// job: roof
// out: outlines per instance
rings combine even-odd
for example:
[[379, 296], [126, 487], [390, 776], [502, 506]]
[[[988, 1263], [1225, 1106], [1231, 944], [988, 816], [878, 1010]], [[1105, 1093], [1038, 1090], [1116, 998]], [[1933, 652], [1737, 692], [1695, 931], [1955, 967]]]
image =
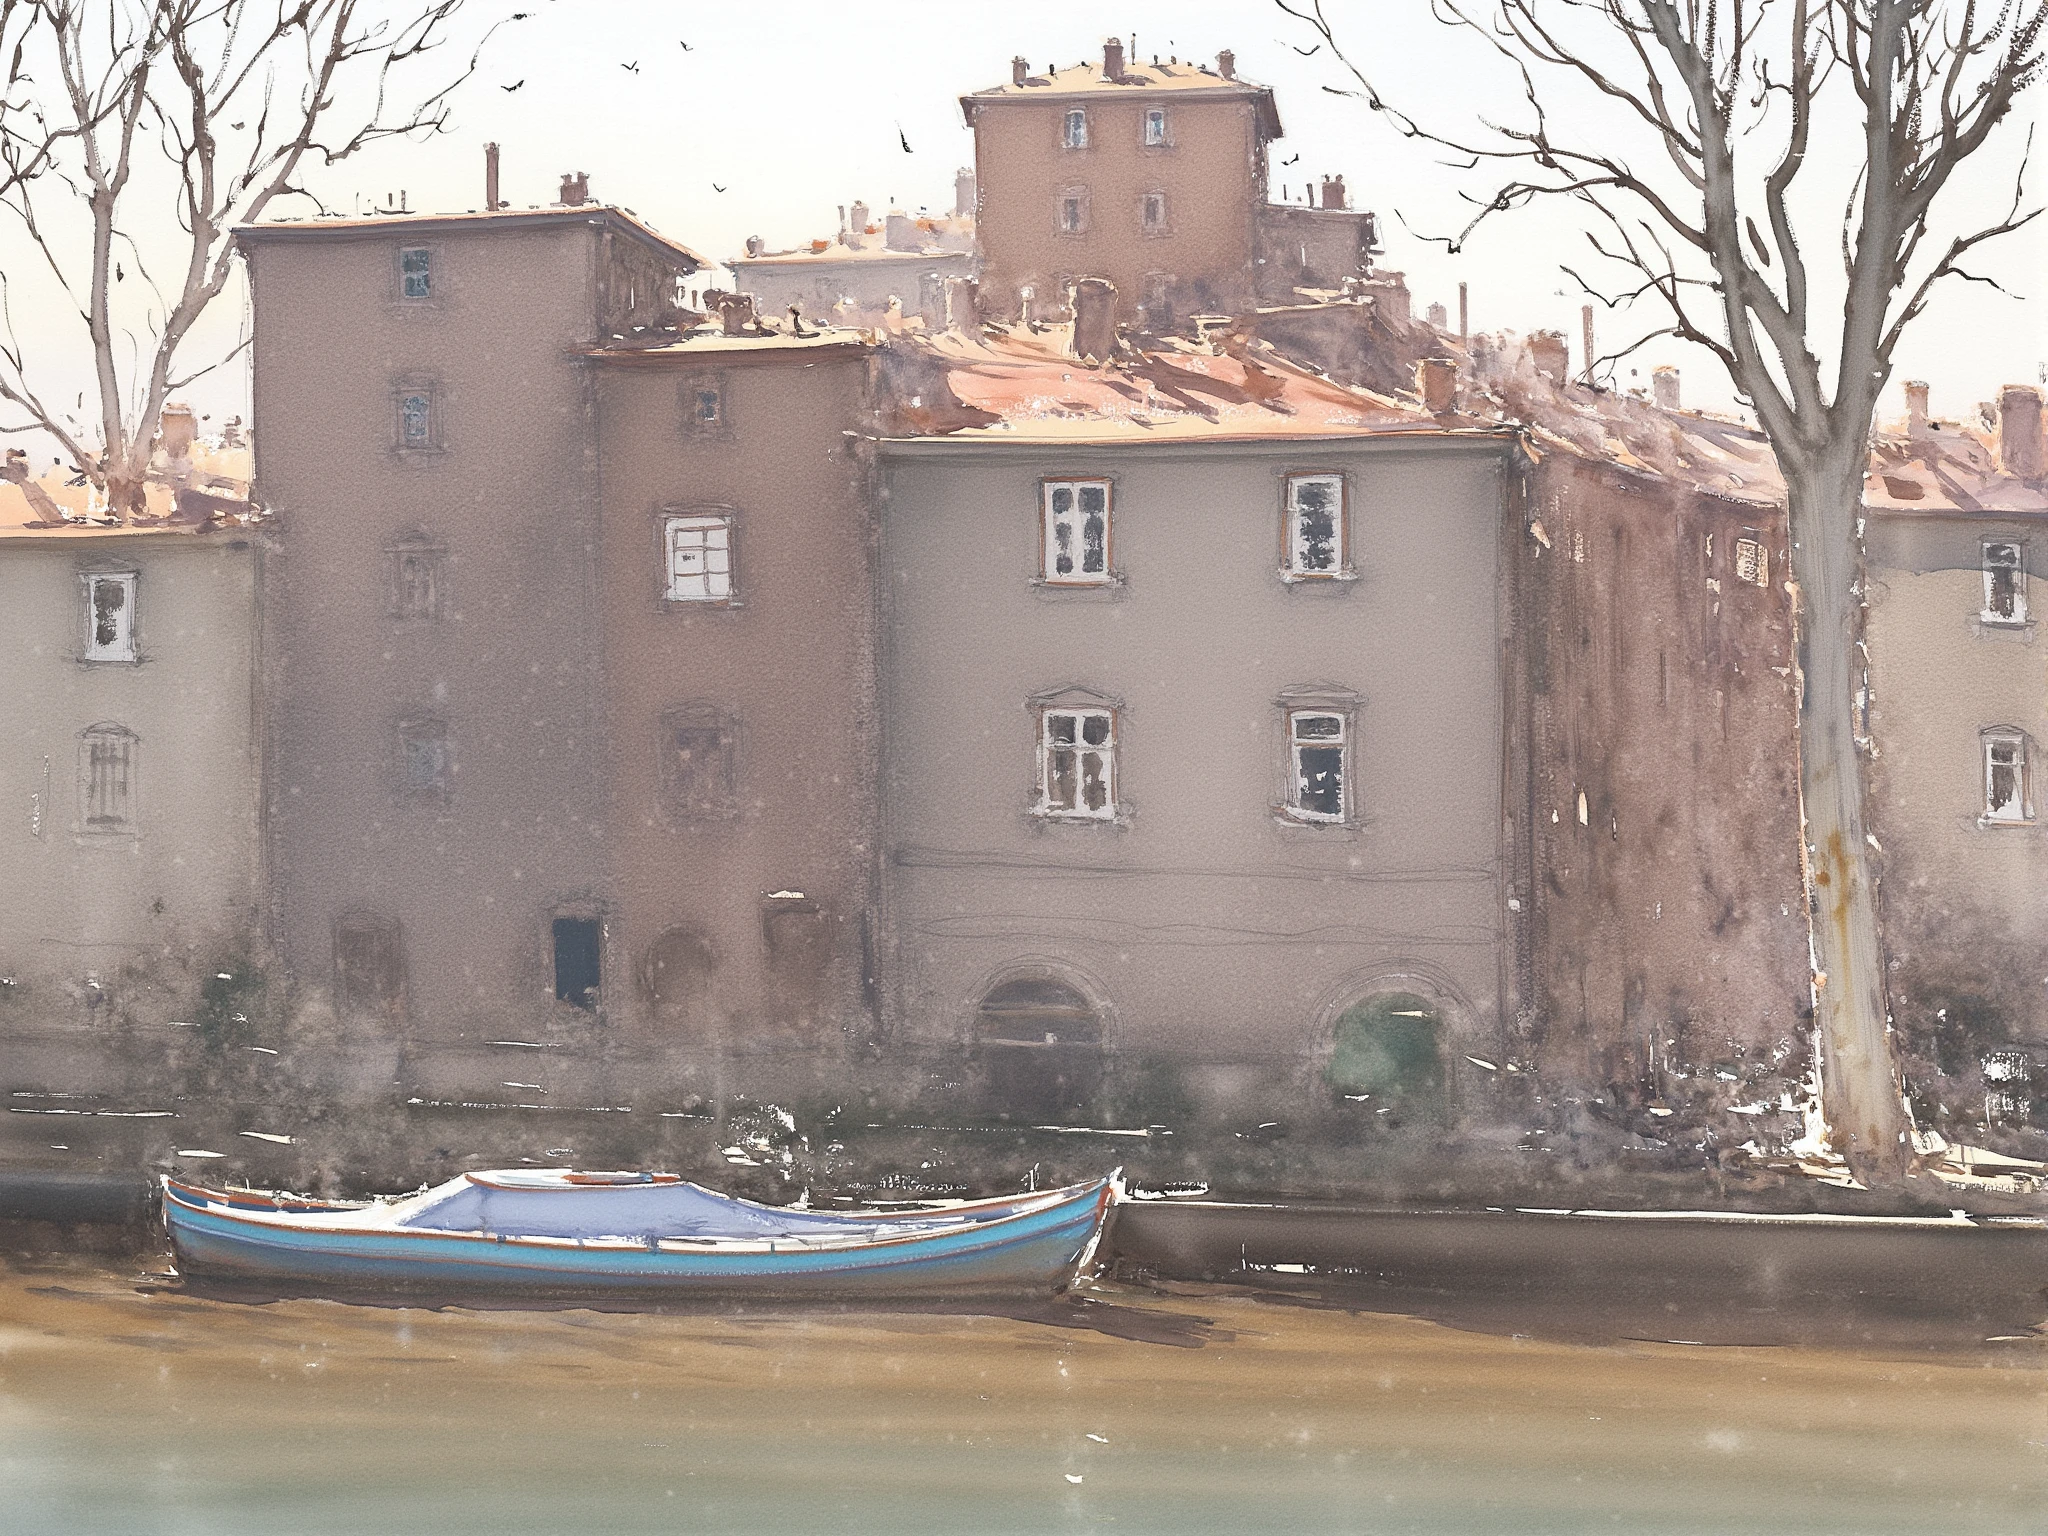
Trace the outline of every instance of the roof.
[[731, 258], [724, 264], [735, 271], [764, 267], [808, 267], [826, 264], [848, 263], [860, 265], [927, 265], [938, 259], [971, 264], [974, 254], [970, 251], [931, 246], [908, 250], [879, 247], [850, 247], [838, 242], [833, 242], [823, 248], [807, 247], [794, 250]]
[[179, 487], [160, 456], [145, 486], [148, 514], [125, 526], [96, 503], [90, 486], [67, 469], [56, 468], [33, 481], [39, 496], [63, 512], [67, 521], [57, 524], [46, 522], [23, 485], [0, 480], [0, 540], [96, 540], [172, 534], [192, 535], [243, 525], [257, 517], [248, 504], [251, 453], [246, 443], [231, 447], [203, 440], [195, 444], [185, 485]]
[[1070, 325], [907, 336], [890, 343], [884, 359], [884, 435], [895, 438], [943, 437], [961, 441], [1085, 443], [1296, 440], [1401, 435], [1500, 437], [1500, 425], [1471, 417], [1429, 415], [1419, 405], [1336, 384], [1253, 342], [1231, 355], [1214, 346], [1175, 339], [1153, 340], [1097, 365], [1069, 355]]
[[244, 244], [330, 239], [370, 238], [394, 228], [421, 235], [548, 228], [572, 223], [606, 226], [668, 257], [682, 259], [690, 271], [706, 268], [712, 264], [693, 250], [664, 235], [626, 209], [606, 204], [581, 205], [435, 213], [382, 213], [366, 216], [268, 220], [236, 228], [236, 238]]
[[959, 98], [970, 125], [978, 108], [986, 104], [1033, 100], [1095, 100], [1115, 96], [1184, 99], [1246, 99], [1254, 103], [1264, 139], [1277, 139], [1283, 135], [1272, 88], [1218, 74], [1209, 68], [1189, 63], [1160, 63], [1155, 59], [1150, 65], [1134, 62], [1114, 81], [1103, 74], [1099, 60], [1028, 77], [1022, 85], [1007, 83], [971, 93]]
[[1917, 434], [1896, 425], [1877, 434], [1863, 494], [1866, 510], [1880, 514], [2015, 515], [2048, 516], [2048, 482], [2020, 480], [1999, 465], [1995, 433], [1969, 420], [1959, 423], [1931, 422]]
[[844, 352], [855, 355], [869, 347], [868, 333], [855, 329], [830, 327], [807, 329], [802, 335], [776, 328], [771, 324], [754, 334], [728, 335], [715, 323], [641, 345], [624, 343], [587, 349], [583, 355], [591, 361], [626, 365], [659, 366], [715, 356], [722, 361], [771, 360], [783, 355]]

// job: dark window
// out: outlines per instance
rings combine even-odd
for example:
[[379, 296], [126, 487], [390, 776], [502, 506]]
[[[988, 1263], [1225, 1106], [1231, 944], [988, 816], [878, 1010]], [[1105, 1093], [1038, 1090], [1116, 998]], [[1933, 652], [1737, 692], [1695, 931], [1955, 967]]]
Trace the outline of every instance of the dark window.
[[128, 728], [114, 724], [99, 724], [84, 731], [81, 741], [82, 820], [85, 830], [93, 832], [132, 832], [135, 827], [135, 785], [138, 738]]
[[1147, 109], [1144, 115], [1143, 142], [1146, 146], [1161, 146], [1167, 144], [1167, 114], [1164, 108]]
[[1047, 482], [1045, 489], [1043, 576], [1048, 581], [1071, 583], [1108, 581], [1110, 575], [1107, 553], [1109, 518], [1109, 485], [1105, 482], [1086, 481], [1082, 482]]
[[1984, 621], [1995, 623], [2023, 623], [2027, 617], [2021, 545], [2015, 542], [1986, 540], [1983, 545], [1984, 604], [1981, 616]]
[[583, 1009], [596, 1009], [600, 995], [601, 923], [595, 918], [556, 917], [552, 924], [555, 998]]
[[398, 435], [400, 447], [408, 449], [422, 449], [434, 446], [433, 396], [428, 390], [410, 390], [401, 393], [397, 400]]
[[731, 719], [711, 705], [690, 705], [664, 715], [662, 731], [662, 773], [664, 798], [671, 813], [684, 817], [711, 814], [730, 809], [735, 793], [735, 728]]
[[90, 575], [84, 578], [87, 602], [87, 640], [85, 654], [87, 659], [105, 661], [132, 661], [136, 659], [134, 635], [135, 592], [137, 581], [136, 573]]
[[399, 926], [395, 920], [369, 914], [354, 913], [343, 916], [336, 924], [334, 946], [336, 1006], [341, 1010], [393, 1017], [402, 1011], [405, 988], [405, 970]]
[[1292, 783], [1288, 809], [1305, 820], [1344, 821], [1346, 814], [1345, 783], [1345, 716], [1335, 713], [1296, 711], [1289, 715], [1292, 762]]
[[692, 424], [700, 428], [716, 427], [723, 421], [722, 392], [716, 385], [702, 384], [692, 387], [690, 391], [690, 405]]
[[1343, 563], [1342, 536], [1343, 482], [1338, 475], [1293, 475], [1287, 479], [1288, 573], [1293, 576], [1330, 576], [1338, 574]]
[[1069, 149], [1086, 147], [1088, 142], [1088, 124], [1085, 109], [1073, 108], [1065, 113], [1063, 121], [1063, 145]]
[[1037, 809], [1040, 814], [1107, 819], [1116, 815], [1114, 715], [1109, 709], [1044, 709], [1041, 714], [1041, 792]]
[[426, 299], [432, 297], [431, 270], [431, 252], [423, 248], [411, 248], [400, 251], [401, 295], [408, 300]]
[[1027, 977], [999, 984], [984, 997], [975, 1023], [989, 1109], [1002, 1118], [1038, 1122], [1084, 1114], [1099, 1094], [1102, 1072], [1102, 1023], [1096, 1008], [1074, 986], [1050, 977]]

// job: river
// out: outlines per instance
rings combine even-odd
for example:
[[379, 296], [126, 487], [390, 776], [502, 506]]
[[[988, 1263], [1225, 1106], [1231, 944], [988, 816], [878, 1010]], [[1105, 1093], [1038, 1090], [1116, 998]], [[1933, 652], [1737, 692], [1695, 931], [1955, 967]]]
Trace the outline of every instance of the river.
[[1592, 1343], [1482, 1331], [1231, 1287], [1093, 1288], [1085, 1301], [976, 1313], [432, 1309], [188, 1292], [138, 1260], [15, 1256], [0, 1274], [0, 1528], [11, 1533], [238, 1536], [244, 1533], [917, 1532], [1836, 1533], [2048, 1531], [2048, 1341], [1963, 1338], [1847, 1348], [1711, 1346], [1649, 1340]]

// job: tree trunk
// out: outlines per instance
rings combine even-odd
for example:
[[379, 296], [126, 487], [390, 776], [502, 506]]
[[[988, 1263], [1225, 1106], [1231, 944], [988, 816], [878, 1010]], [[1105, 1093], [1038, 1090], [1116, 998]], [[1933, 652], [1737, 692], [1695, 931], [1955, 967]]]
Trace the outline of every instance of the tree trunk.
[[1859, 675], [1860, 599], [1853, 589], [1859, 564], [1857, 531], [1865, 457], [1861, 442], [1802, 466], [1786, 465], [1793, 574], [1799, 590], [1796, 648], [1801, 681], [1799, 725], [1800, 782], [1805, 820], [1807, 895], [1817, 970], [1815, 985], [1823, 1112], [1835, 1145], [1867, 1186], [1900, 1183], [1911, 1151], [1907, 1119], [1891, 1044], [1873, 878], [1863, 816], [1862, 766], [1855, 735], [1854, 697]]

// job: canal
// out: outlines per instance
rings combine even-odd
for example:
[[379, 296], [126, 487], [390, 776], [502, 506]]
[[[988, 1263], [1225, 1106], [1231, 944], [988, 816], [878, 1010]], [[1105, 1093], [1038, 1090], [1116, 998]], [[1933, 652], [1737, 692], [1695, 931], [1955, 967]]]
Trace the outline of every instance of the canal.
[[2038, 1337], [1867, 1333], [1856, 1345], [1749, 1346], [1526, 1333], [1496, 1307], [1478, 1327], [1385, 1312], [1311, 1285], [1095, 1287], [1080, 1301], [1024, 1305], [1003, 1316], [958, 1312], [418, 1308], [187, 1290], [158, 1272], [161, 1259], [14, 1256], [0, 1273], [0, 1529], [12, 1533], [185, 1533], [998, 1532], [1750, 1533], [2039, 1532], [2048, 1529], [2048, 1344]]

